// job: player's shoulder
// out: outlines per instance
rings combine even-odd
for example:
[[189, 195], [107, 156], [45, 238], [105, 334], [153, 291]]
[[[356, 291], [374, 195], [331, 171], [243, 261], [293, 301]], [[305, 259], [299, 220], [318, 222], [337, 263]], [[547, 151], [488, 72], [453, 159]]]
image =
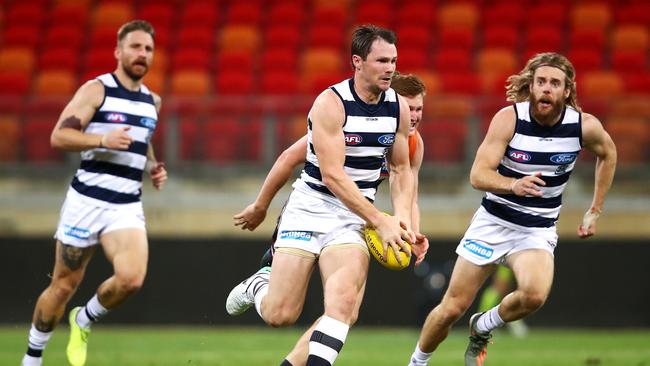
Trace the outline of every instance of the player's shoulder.
[[104, 92], [105, 94], [104, 86], [100, 80], [96, 79], [91, 79], [82, 84], [79, 88], [75, 94], [74, 98], [84, 103], [88, 102], [97, 105], [101, 104], [104, 98]]
[[152, 91], [151, 90], [151, 94], [155, 105], [157, 110], [160, 110], [162, 102], [162, 98], [156, 93]]

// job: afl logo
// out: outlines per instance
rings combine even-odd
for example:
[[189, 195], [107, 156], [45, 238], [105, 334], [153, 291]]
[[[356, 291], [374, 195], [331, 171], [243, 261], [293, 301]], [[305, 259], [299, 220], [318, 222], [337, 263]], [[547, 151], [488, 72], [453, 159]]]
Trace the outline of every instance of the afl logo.
[[119, 113], [108, 113], [105, 118], [106, 118], [107, 121], [112, 122], [125, 122], [127, 121], [127, 117], [123, 114]]
[[356, 145], [360, 144], [363, 140], [363, 139], [360, 135], [356, 134], [347, 134], [346, 133], [345, 138], [346, 145]]
[[394, 135], [392, 134], [386, 134], [388, 135], [383, 135], [378, 138], [378, 141], [380, 144], [388, 146], [388, 145], [392, 145], [394, 141]]
[[550, 158], [551, 162], [558, 164], [569, 164], [573, 162], [576, 158], [578, 154], [568, 153], [564, 153], [562, 154], [556, 154], [551, 156]]
[[513, 151], [509, 152], [509, 158], [512, 160], [519, 162], [526, 162], [531, 160], [531, 156], [528, 153], [520, 151]]

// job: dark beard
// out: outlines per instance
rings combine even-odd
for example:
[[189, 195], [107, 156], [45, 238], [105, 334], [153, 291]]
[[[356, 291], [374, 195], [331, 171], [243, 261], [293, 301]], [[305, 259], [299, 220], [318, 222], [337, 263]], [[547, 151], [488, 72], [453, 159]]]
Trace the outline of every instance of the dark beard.
[[141, 75], [137, 75], [133, 72], [132, 68], [122, 65], [122, 68], [126, 75], [135, 82], [139, 82], [146, 74], [148, 70], [148, 67], [146, 68], [144, 73]]
[[552, 108], [548, 114], [543, 115], [539, 112], [538, 107], [539, 99], [535, 99], [531, 94], [531, 114], [534, 119], [540, 123], [544, 125], [552, 125], [558, 122], [560, 116], [564, 108], [564, 103], [560, 101], [552, 102]]

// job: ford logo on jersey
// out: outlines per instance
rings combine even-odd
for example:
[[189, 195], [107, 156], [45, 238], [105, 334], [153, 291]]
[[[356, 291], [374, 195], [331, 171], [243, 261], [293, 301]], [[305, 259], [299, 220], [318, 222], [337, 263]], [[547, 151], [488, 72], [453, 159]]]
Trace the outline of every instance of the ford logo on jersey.
[[569, 164], [573, 162], [576, 158], [578, 154], [570, 153], [563, 153], [561, 154], [556, 154], [551, 156], [550, 159], [553, 163], [560, 164]]
[[528, 153], [520, 151], [513, 151], [509, 152], [509, 158], [515, 161], [520, 162], [526, 162], [531, 160], [531, 157]]
[[144, 117], [140, 119], [140, 124], [150, 129], [155, 129], [156, 125], [156, 120], [146, 117]]
[[383, 135], [378, 138], [378, 141], [380, 144], [388, 146], [388, 145], [392, 145], [394, 141], [394, 134], [385, 134], [387, 135]]
[[125, 122], [127, 121], [127, 117], [123, 114], [119, 113], [107, 113], [105, 117], [107, 121], [114, 122]]
[[363, 140], [363, 139], [360, 135], [356, 134], [347, 134], [346, 133], [345, 138], [346, 145], [356, 145], [360, 144]]

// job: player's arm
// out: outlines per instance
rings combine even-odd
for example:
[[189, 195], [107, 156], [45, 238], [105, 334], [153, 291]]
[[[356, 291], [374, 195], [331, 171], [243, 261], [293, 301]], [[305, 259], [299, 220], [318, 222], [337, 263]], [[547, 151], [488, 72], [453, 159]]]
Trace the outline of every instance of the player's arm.
[[84, 132], [94, 114], [101, 104], [104, 98], [104, 91], [103, 86], [99, 80], [91, 80], [81, 86], [67, 105], [62, 112], [51, 134], [50, 142], [52, 147], [68, 151], [82, 151], [100, 147], [114, 149], [127, 149], [132, 141], [131, 137], [126, 132], [130, 127], [124, 127], [116, 129], [104, 135], [92, 134]]
[[399, 219], [405, 223], [408, 228], [412, 228], [412, 210], [414, 195], [414, 180], [409, 157], [408, 135], [410, 122], [410, 112], [407, 102], [398, 94], [400, 110], [400, 122], [398, 131], [396, 133], [394, 143], [388, 156], [388, 162], [390, 170], [390, 177], [391, 183], [390, 188], [393, 207], [396, 215]]
[[511, 193], [521, 196], [529, 195], [538, 197], [542, 195], [541, 190], [538, 188], [546, 183], [540, 178], [541, 173], [517, 179], [503, 176], [497, 172], [498, 166], [504, 154], [508, 144], [514, 133], [516, 115], [513, 107], [509, 106], [502, 109], [495, 115], [491, 122], [486, 135], [478, 149], [475, 158], [470, 174], [470, 183], [476, 189], [497, 194], [506, 194]]
[[266, 177], [264, 182], [254, 202], [247, 206], [244, 210], [233, 217], [236, 226], [241, 226], [242, 230], [247, 229], [252, 231], [264, 221], [266, 214], [271, 202], [277, 193], [286, 183], [292, 175], [296, 167], [305, 162], [306, 158], [307, 144], [307, 136], [305, 135], [281, 153], [281, 154], [276, 160]]
[[403, 240], [411, 241], [412, 233], [401, 227], [396, 217], [385, 216], [366, 199], [352, 180], [344, 171], [345, 153], [345, 141], [342, 127], [343, 123], [344, 111], [342, 103], [331, 90], [327, 90], [318, 96], [310, 112], [310, 116], [312, 123], [312, 140], [318, 160], [323, 181], [330, 191], [344, 203], [350, 210], [358, 215], [370, 225], [376, 229], [385, 247], [391, 246], [396, 253], [400, 247], [404, 247]]
[[[164, 162], [161, 162], [156, 159], [154, 150], [152, 142], [150, 141], [148, 146], [147, 153], [147, 164], [145, 169], [150, 176], [153, 185], [155, 189], [160, 190], [163, 186], [167, 179], [167, 173]], [[160, 96], [155, 93], [152, 93], [153, 98], [157, 113], [159, 114], [160, 112], [162, 102]]]
[[414, 185], [412, 212], [412, 226], [413, 230], [416, 235], [416, 241], [412, 247], [413, 253], [416, 257], [415, 266], [418, 266], [424, 259], [429, 248], [429, 242], [427, 237], [420, 232], [420, 212], [418, 202], [419, 172], [423, 161], [424, 147], [424, 143], [420, 133], [417, 134], [418, 142], [413, 158], [410, 163], [411, 169], [413, 175]]
[[611, 186], [616, 168], [617, 154], [615, 144], [598, 119], [590, 114], [583, 113], [582, 122], [582, 135], [583, 147], [595, 154], [597, 158], [595, 172], [595, 178], [593, 198], [591, 205], [584, 217], [583, 223], [578, 227], [578, 235], [582, 238], [586, 238], [595, 234], [596, 228], [596, 222], [603, 208], [605, 197]]

